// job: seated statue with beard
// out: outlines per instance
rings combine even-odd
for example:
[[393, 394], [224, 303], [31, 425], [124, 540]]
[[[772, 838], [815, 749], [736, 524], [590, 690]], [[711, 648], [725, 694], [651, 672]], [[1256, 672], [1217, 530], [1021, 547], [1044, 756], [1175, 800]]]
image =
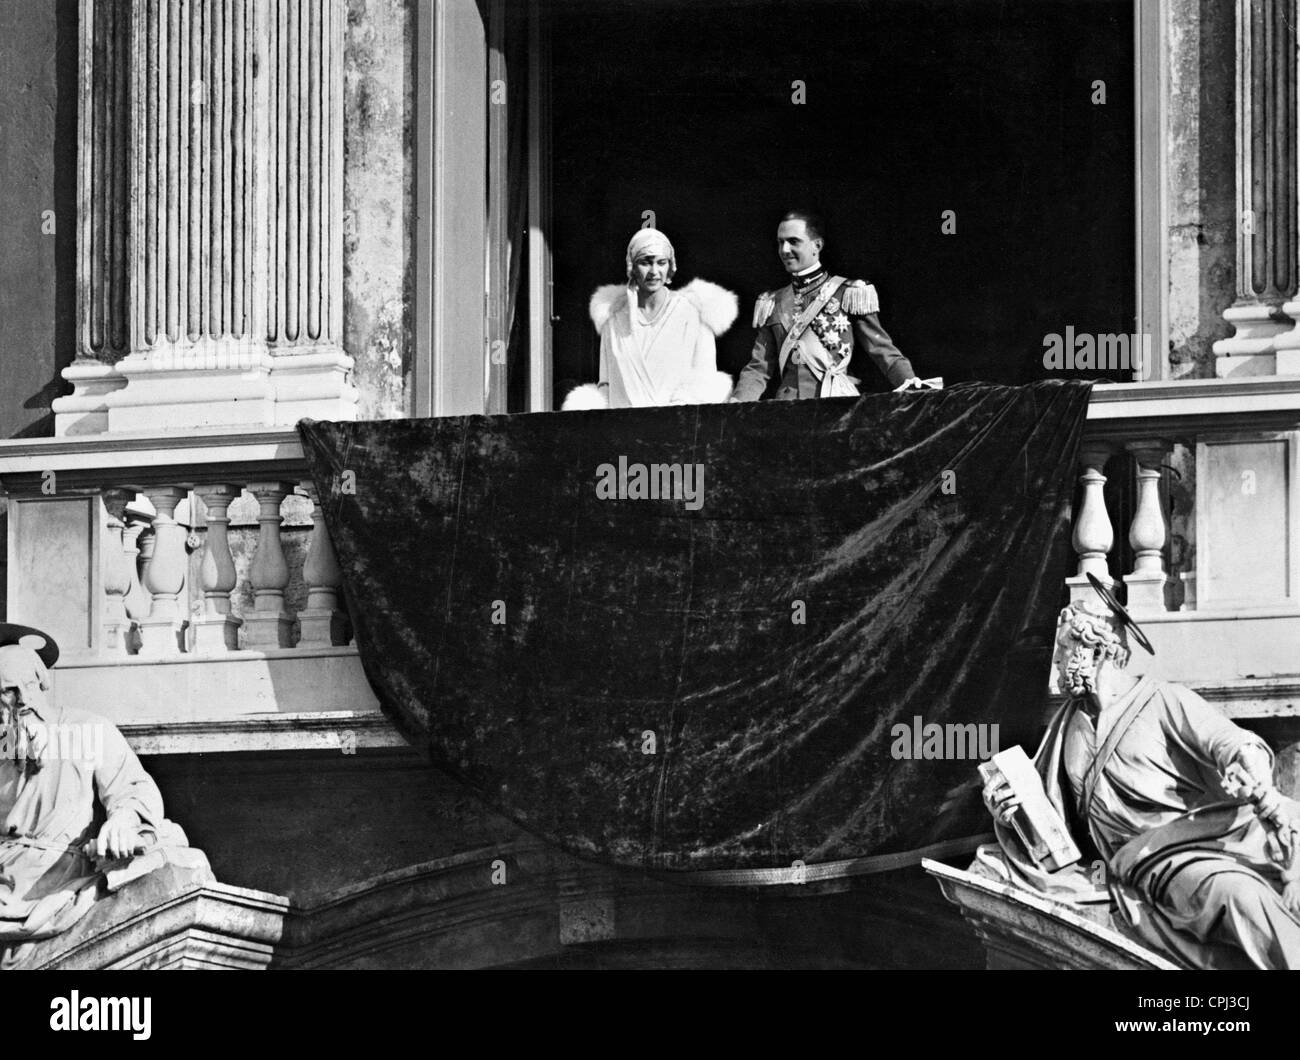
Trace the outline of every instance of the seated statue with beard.
[[20, 964], [31, 943], [59, 935], [83, 917], [105, 891], [148, 868], [149, 859], [139, 859], [135, 873], [128, 868], [133, 858], [159, 847], [186, 847], [185, 833], [164, 816], [160, 791], [118, 729], [103, 717], [80, 709], [56, 706], [49, 697], [49, 671], [59, 652], [49, 636], [28, 627], [0, 623], [0, 968]]
[[[1115, 927], [1184, 966], [1212, 968], [1300, 968], [1300, 805], [1273, 787], [1273, 754], [1260, 737], [1238, 726], [1187, 687], [1126, 672], [1130, 655], [1125, 624], [1100, 605], [1077, 603], [1063, 610], [1058, 624], [1054, 664], [1068, 700], [1052, 720], [1033, 760], [1047, 795], [1084, 854], [1084, 861], [1051, 871], [1035, 863], [1010, 823], [1021, 804], [1004, 779], [996, 776], [984, 787], [984, 802], [994, 817], [998, 844], [980, 848], [974, 869], [1070, 903], [1113, 902]], [[1083, 866], [1097, 856], [1104, 866], [1104, 881]]]

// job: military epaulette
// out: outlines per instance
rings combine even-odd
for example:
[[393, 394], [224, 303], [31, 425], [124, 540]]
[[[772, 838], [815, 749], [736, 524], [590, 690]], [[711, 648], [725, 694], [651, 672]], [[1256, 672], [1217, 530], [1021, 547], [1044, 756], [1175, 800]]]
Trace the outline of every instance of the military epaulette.
[[753, 327], [757, 328], [765, 326], [770, 318], [774, 308], [776, 299], [776, 292], [767, 291], [760, 294], [756, 300], [753, 316]]
[[879, 301], [875, 286], [860, 280], [855, 280], [844, 285], [840, 293], [840, 300], [845, 310], [851, 315], [865, 315], [879, 312]]

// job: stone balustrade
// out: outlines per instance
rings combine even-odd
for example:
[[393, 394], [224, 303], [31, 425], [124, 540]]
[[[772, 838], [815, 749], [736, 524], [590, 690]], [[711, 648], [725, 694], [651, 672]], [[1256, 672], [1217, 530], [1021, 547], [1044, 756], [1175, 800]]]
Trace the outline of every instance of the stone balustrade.
[[[151, 486], [136, 494], [131, 488], [112, 487], [99, 493], [104, 521], [100, 560], [104, 598], [98, 654], [156, 657], [261, 649], [325, 648], [347, 644], [350, 635], [342, 601], [341, 573], [325, 528], [314, 484], [308, 481], [203, 482], [178, 486]], [[231, 545], [231, 509], [243, 508], [246, 536], [251, 537], [251, 555]], [[285, 550], [286, 522], [298, 524], [289, 531], [309, 536], [308, 548], [294, 551], [295, 563]], [[285, 597], [291, 581], [301, 584], [302, 608], [291, 610]], [[241, 606], [241, 595], [250, 598], [250, 606]]]
[[[237, 440], [220, 435], [185, 446], [160, 440], [117, 453], [117, 464], [148, 460], [146, 465], [110, 467], [83, 443], [56, 445], [26, 443], [27, 455], [0, 458], [0, 478], [9, 493], [11, 530], [26, 542], [18, 546], [21, 569], [9, 568], [8, 609], [50, 629], [62, 642], [65, 655], [171, 657], [186, 654], [325, 648], [347, 645], [349, 636], [342, 598], [341, 573], [325, 526], [316, 487], [307, 474], [295, 436], [288, 432], [253, 432]], [[70, 529], [85, 524], [86, 534], [71, 567], [93, 573], [73, 598], [50, 599], [41, 586], [69, 563]], [[286, 535], [308, 538], [307, 546], [286, 550]], [[261, 457], [267, 446], [286, 451], [270, 462]], [[211, 461], [211, 467], [186, 463], [186, 455]]]
[[[351, 734], [365, 746], [401, 742], [378, 708], [349, 637], [339, 567], [323, 525], [322, 496], [311, 481], [296, 432], [268, 427], [116, 435], [110, 448], [92, 436], [0, 441], [0, 484], [6, 495], [6, 617], [48, 629], [63, 647], [55, 685], [81, 697], [100, 698], [141, 749], [155, 752], [337, 746]], [[1296, 649], [1300, 644], [1300, 474], [1300, 378], [1257, 378], [1097, 386], [1080, 450], [1078, 503], [1072, 538], [1077, 561], [1066, 581], [1072, 599], [1091, 593], [1087, 572], [1118, 586], [1157, 649], [1143, 664], [1157, 676], [1190, 684], [1234, 716], [1272, 722], [1300, 715]]]
[[400, 745], [403, 741], [385, 720], [363, 674], [343, 600], [342, 575], [295, 431], [270, 428], [117, 436], [111, 449], [89, 437], [0, 441], [0, 483], [8, 499], [0, 514], [7, 525], [4, 615], [50, 631], [62, 648], [54, 673], [56, 693], [95, 706], [119, 724], [141, 753], [195, 753], [207, 750], [318, 749]]
[[1224, 693], [1225, 702], [1259, 703], [1258, 683], [1294, 680], [1300, 637], [1300, 490], [1297, 484], [1297, 445], [1300, 440], [1300, 378], [1260, 377], [1249, 379], [1106, 385], [1095, 388], [1079, 456], [1079, 490], [1072, 537], [1077, 569], [1065, 580], [1072, 601], [1092, 595], [1089, 572], [1115, 589], [1155, 644], [1158, 676], [1223, 689], [1252, 686], [1249, 694]]

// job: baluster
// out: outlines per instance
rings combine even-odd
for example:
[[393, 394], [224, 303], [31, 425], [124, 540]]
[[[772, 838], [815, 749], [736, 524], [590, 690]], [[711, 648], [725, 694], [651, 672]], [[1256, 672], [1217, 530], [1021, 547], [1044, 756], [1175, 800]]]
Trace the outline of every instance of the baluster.
[[[129, 638], [129, 653], [137, 653], [140, 645], [139, 622], [150, 614], [151, 600], [141, 582], [140, 569], [143, 564], [141, 535], [148, 528], [149, 518], [144, 512], [137, 499], [127, 504], [125, 510], [126, 523], [123, 533], [123, 546], [129, 569], [130, 585], [124, 597], [124, 604], [127, 615], [134, 621]], [[147, 540], [152, 542], [152, 533]]]
[[302, 482], [298, 488], [312, 501], [313, 532], [303, 570], [303, 576], [308, 592], [306, 608], [299, 612], [300, 632], [298, 647], [325, 647], [346, 643], [345, 615], [338, 605], [342, 576], [332, 544], [325, 526], [317, 489], [313, 482]]
[[183, 635], [187, 620], [179, 599], [184, 586], [187, 566], [186, 530], [175, 521], [174, 512], [177, 505], [186, 495], [187, 491], [177, 487], [154, 487], [144, 491], [156, 512], [152, 522], [153, 534], [152, 553], [145, 568], [143, 584], [152, 596], [150, 616], [140, 621], [141, 655], [168, 655], [183, 651]]
[[256, 550], [250, 572], [250, 579], [255, 595], [254, 611], [244, 618], [245, 648], [291, 647], [292, 616], [284, 610], [284, 591], [289, 582], [289, 568], [282, 549], [280, 504], [293, 488], [292, 483], [278, 482], [249, 483], [247, 488], [259, 503], [259, 532]]
[[1107, 556], [1113, 546], [1114, 536], [1112, 525], [1106, 509], [1103, 488], [1107, 480], [1102, 470], [1113, 449], [1108, 442], [1084, 442], [1080, 450], [1080, 480], [1083, 486], [1082, 500], [1073, 531], [1072, 542], [1078, 557], [1077, 575], [1066, 579], [1072, 603], [1097, 598], [1086, 576], [1090, 572], [1109, 588], [1115, 584], [1108, 571]]
[[107, 517], [103, 539], [101, 561], [102, 580], [105, 597], [103, 624], [103, 654], [122, 655], [129, 653], [132, 623], [125, 606], [125, 597], [131, 586], [133, 556], [128, 558], [123, 538], [125, 509], [128, 501], [134, 497], [134, 491], [110, 489], [103, 492], [102, 499]]
[[194, 628], [194, 652], [215, 652], [238, 649], [238, 631], [242, 621], [232, 614], [230, 596], [236, 584], [236, 571], [229, 541], [229, 504], [242, 493], [238, 486], [226, 484], [196, 486], [195, 492], [206, 508], [206, 533], [201, 568], [201, 579], [204, 595], [202, 615], [191, 622]]
[[1161, 467], [1169, 451], [1167, 443], [1156, 440], [1130, 443], [1125, 446], [1134, 456], [1137, 463], [1137, 504], [1129, 534], [1129, 541], [1135, 552], [1134, 570], [1123, 579], [1127, 588], [1127, 605], [1130, 611], [1145, 613], [1165, 612], [1164, 589], [1167, 577], [1164, 567], [1163, 551], [1167, 538], [1166, 523], [1160, 500]]
[[[147, 516], [142, 514], [140, 517], [142, 521], [138, 535], [139, 551], [137, 583], [139, 587], [138, 595], [140, 614], [131, 613], [138, 623], [140, 619], [148, 617], [152, 609], [152, 596], [144, 587], [148, 573], [148, 569], [154, 555], [155, 543], [152, 522], [154, 513], [150, 511]], [[128, 594], [128, 606], [132, 595]]]

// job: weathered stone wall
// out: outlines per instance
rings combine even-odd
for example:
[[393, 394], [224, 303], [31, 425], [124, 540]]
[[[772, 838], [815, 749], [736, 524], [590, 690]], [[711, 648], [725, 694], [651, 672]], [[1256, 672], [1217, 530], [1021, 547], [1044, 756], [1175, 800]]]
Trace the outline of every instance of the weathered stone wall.
[[256, 753], [201, 756], [150, 756], [143, 761], [160, 786], [168, 816], [182, 825], [192, 844], [204, 850], [222, 882], [271, 891], [306, 903], [375, 875], [462, 851], [527, 838], [522, 829], [487, 808], [460, 785], [432, 769], [413, 751], [361, 751], [352, 756], [334, 752]]
[[360, 391], [360, 419], [401, 417], [409, 412], [404, 386], [413, 355], [412, 322], [414, 207], [412, 119], [414, 99], [414, 0], [348, 0], [348, 23], [345, 49], [344, 306], [345, 350], [356, 360], [356, 384]]
[[1169, 248], [1169, 356], [1173, 378], [1214, 378], [1213, 342], [1232, 333], [1221, 314], [1235, 301], [1235, 223], [1235, 6], [1233, 0], [1170, 0], [1167, 159]]
[[76, 204], [77, 0], [35, 3], [25, 0], [0, 1], [0, 124], [4, 142], [0, 157], [0, 218], [4, 237], [0, 239], [0, 438], [52, 435], [51, 401], [64, 390], [59, 371], [73, 360], [74, 344]]

